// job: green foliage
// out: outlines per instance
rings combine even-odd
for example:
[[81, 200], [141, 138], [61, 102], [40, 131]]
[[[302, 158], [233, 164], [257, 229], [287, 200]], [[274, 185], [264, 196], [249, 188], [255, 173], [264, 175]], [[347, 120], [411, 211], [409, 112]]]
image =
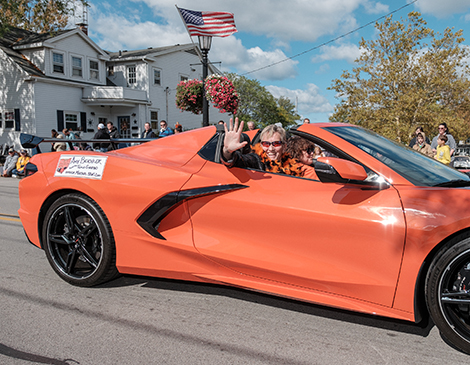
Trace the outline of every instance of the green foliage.
[[35, 32], [42, 33], [51, 32], [64, 29], [67, 25], [69, 17], [74, 11], [75, 5], [77, 2], [84, 6], [88, 6], [87, 2], [83, 0], [0, 0], [0, 35], [7, 31], [9, 27], [16, 27]]
[[256, 125], [262, 128], [270, 124], [276, 123], [280, 123], [284, 126], [292, 125], [295, 120], [300, 118], [295, 112], [295, 107], [287, 98], [283, 97], [277, 99], [263, 86], [256, 80], [248, 78], [232, 73], [226, 75], [232, 82], [239, 96], [239, 100], [237, 116], [240, 120], [249, 121], [254, 121]]
[[285, 126], [290, 126], [298, 123], [295, 122], [300, 120], [300, 115], [297, 114], [295, 105], [291, 100], [284, 96], [282, 96], [277, 99], [278, 111], [279, 118], [281, 123]]
[[334, 80], [330, 89], [335, 90], [341, 100], [330, 120], [357, 124], [373, 130], [395, 140], [407, 143], [416, 127], [421, 124], [429, 135], [437, 134], [437, 125], [442, 122], [446, 122], [457, 141], [467, 137], [470, 93], [469, 68], [467, 62], [470, 52], [462, 44], [464, 40], [462, 30], [454, 32], [449, 28], [441, 35], [428, 28], [418, 12], [411, 12], [405, 21], [393, 21], [391, 15], [382, 23], [376, 23], [377, 40], [359, 42], [363, 54], [355, 61], [357, 65], [351, 72], [344, 71], [340, 79]]

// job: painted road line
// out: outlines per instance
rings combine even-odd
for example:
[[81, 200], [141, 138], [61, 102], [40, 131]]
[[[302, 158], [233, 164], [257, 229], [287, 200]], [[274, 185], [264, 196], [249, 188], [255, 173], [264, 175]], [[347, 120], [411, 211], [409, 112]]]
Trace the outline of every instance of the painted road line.
[[0, 220], [10, 221], [21, 222], [19, 216], [5, 214], [1, 214], [0, 212]]

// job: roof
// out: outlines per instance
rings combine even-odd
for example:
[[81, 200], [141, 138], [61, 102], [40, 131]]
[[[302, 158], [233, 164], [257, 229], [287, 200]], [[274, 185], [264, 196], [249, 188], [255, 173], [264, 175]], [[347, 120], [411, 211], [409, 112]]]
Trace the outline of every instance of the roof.
[[11, 27], [7, 31], [0, 39], [0, 42], [5, 43], [6, 46], [12, 47], [21, 45], [38, 43], [58, 36], [69, 32], [73, 31], [73, 29], [44, 33], [37, 33], [30, 31], [18, 28]]
[[177, 45], [160, 47], [155, 48], [151, 47], [143, 50], [133, 50], [129, 51], [127, 50], [123, 50], [116, 52], [108, 52], [111, 60], [126, 60], [131, 59], [142, 58], [146, 56], [158, 56], [164, 54], [181, 51], [187, 51], [197, 56], [197, 52], [195, 49], [196, 45], [192, 44], [185, 44], [181, 45], [179, 44], [175, 44]]
[[25, 30], [17, 28], [10, 28], [0, 39], [0, 49], [5, 52], [6, 55], [22, 69], [29, 74], [33, 76], [37, 76], [41, 77], [45, 76], [43, 72], [27, 59], [19, 52], [13, 49], [13, 46], [20, 44], [24, 44], [24, 42], [30, 43], [30, 39], [33, 42], [37, 42], [39, 38], [50, 37], [52, 36], [49, 34], [39, 34]]

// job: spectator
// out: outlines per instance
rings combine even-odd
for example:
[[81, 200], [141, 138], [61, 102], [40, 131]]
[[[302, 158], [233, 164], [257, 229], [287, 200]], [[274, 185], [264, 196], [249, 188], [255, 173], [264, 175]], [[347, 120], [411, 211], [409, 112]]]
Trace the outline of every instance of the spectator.
[[284, 129], [277, 125], [270, 125], [263, 129], [261, 133], [261, 142], [253, 147], [254, 152], [245, 154], [239, 151], [249, 143], [242, 138], [242, 133], [244, 122], [238, 123], [238, 118], [235, 118], [235, 124], [231, 118], [229, 128], [224, 124], [225, 130], [224, 142], [221, 159], [224, 164], [228, 167], [252, 168], [272, 172], [296, 176], [302, 176], [301, 167], [296, 160], [292, 158], [285, 152], [286, 142], [286, 134]]
[[445, 135], [447, 138], [446, 146], [447, 144], [450, 148], [450, 156], [452, 157], [455, 151], [456, 147], [456, 143], [454, 137], [450, 134], [448, 133], [448, 129], [446, 123], [440, 123], [438, 128], [439, 130], [439, 134], [433, 138], [432, 142], [431, 143], [431, 147], [434, 153], [438, 152], [437, 151], [438, 142], [438, 138]]
[[318, 179], [315, 171], [312, 165], [314, 161], [313, 155], [315, 146], [313, 142], [298, 136], [292, 136], [287, 142], [287, 146], [286, 151], [291, 157], [299, 161], [300, 167], [301, 165], [302, 177], [313, 179]]
[[[52, 129], [51, 132], [51, 138], [58, 138], [59, 133], [54, 129]], [[51, 150], [52, 152], [56, 151], [55, 147], [55, 143], [51, 143]]]
[[[70, 130], [66, 128], [62, 130], [62, 132], [65, 138], [66, 139], [71, 140], [75, 140], [76, 138], [75, 133], [74, 133]], [[78, 146], [78, 144], [76, 143], [72, 143], [72, 146]], [[67, 147], [69, 147], [68, 144]], [[66, 148], [69, 149], [71, 148]]]
[[146, 122], [144, 126], [144, 130], [141, 135], [141, 138], [157, 138], [157, 136], [153, 131], [149, 122]]
[[[105, 139], [109, 140], [110, 138], [105, 125], [103, 123], [99, 123], [101, 124], [98, 124], [98, 130], [94, 136], [93, 139]], [[109, 148], [110, 143], [106, 142], [94, 142], [93, 144], [93, 148], [95, 151], [106, 152], [108, 151], [108, 146]]]
[[173, 134], [173, 131], [167, 126], [167, 122], [164, 120], [163, 119], [160, 123], [160, 127], [161, 127], [159, 134], [159, 137], [165, 137], [170, 135]]
[[[114, 127], [113, 122], [109, 121], [107, 123], [107, 131], [111, 139], [119, 139], [120, 137], [119, 133], [116, 127]], [[108, 146], [108, 150], [113, 150], [115, 145], [116, 144], [111, 143], [109, 147]]]
[[430, 145], [426, 142], [425, 138], [424, 133], [419, 132], [417, 135], [415, 144], [413, 147], [413, 149], [418, 151], [430, 157], [433, 157], [434, 155]]
[[450, 147], [445, 143], [448, 142], [447, 137], [446, 135], [439, 135], [438, 138], [437, 142], [438, 144], [435, 159], [447, 165], [449, 165], [451, 161], [451, 158]]
[[255, 129], [255, 125], [254, 121], [251, 121], [247, 122], [248, 131], [249, 130], [255, 130], [256, 128]]
[[181, 124], [177, 123], [175, 124], [175, 128], [174, 130], [175, 134], [181, 133], [183, 131], [182, 126]]
[[20, 157], [17, 159], [16, 166], [17, 167], [12, 170], [12, 177], [19, 178], [25, 174], [24, 168], [29, 161], [30, 159], [26, 150], [22, 149], [20, 152]]
[[305, 118], [303, 122], [303, 124], [310, 124], [310, 119], [309, 118]]
[[17, 152], [12, 148], [11, 147], [8, 151], [8, 155], [3, 166], [1, 176], [6, 177], [11, 177], [12, 175], [12, 171], [16, 168], [16, 164], [19, 157], [18, 156]]
[[223, 120], [219, 120], [218, 124], [220, 125], [224, 125], [225, 123]]
[[117, 129], [113, 124], [113, 122], [109, 121], [107, 123], [107, 131], [110, 137], [111, 138], [116, 139], [120, 138], [120, 137], [119, 133]]
[[[53, 150], [58, 152], [65, 151], [67, 150], [67, 146], [65, 142], [55, 142], [53, 145]], [[64, 137], [63, 135], [56, 132], [57, 134], [55, 138], [60, 139], [64, 139]]]
[[318, 159], [320, 157], [325, 157], [325, 154], [324, 154], [319, 146], [315, 146], [314, 149], [314, 159]]
[[415, 131], [415, 135], [411, 140], [408, 147], [413, 148], [416, 143], [418, 133], [420, 133], [425, 137], [425, 141], [429, 146], [431, 143], [428, 137], [425, 135], [424, 130], [422, 126], [418, 126]]

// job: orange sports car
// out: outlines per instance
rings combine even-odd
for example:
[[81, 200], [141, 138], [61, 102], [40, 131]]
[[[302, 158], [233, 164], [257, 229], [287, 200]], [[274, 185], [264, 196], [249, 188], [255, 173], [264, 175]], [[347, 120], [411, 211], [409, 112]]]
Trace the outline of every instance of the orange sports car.
[[[111, 152], [75, 151], [35, 154], [26, 168], [26, 176], [19, 185], [21, 207], [19, 213], [27, 236], [33, 244], [43, 249], [52, 267], [61, 278], [74, 285], [91, 286], [110, 280], [120, 273], [223, 284], [335, 307], [411, 321], [419, 321], [430, 314], [443, 336], [464, 352], [470, 352], [470, 177], [458, 171], [365, 129], [347, 124], [318, 123], [301, 125], [291, 129], [288, 133], [311, 140], [322, 148], [326, 157], [319, 157], [314, 166], [319, 180], [309, 179], [245, 168], [229, 168], [220, 162], [224, 130], [214, 126], [186, 132]], [[32, 148], [47, 140], [23, 134], [23, 147]]]

